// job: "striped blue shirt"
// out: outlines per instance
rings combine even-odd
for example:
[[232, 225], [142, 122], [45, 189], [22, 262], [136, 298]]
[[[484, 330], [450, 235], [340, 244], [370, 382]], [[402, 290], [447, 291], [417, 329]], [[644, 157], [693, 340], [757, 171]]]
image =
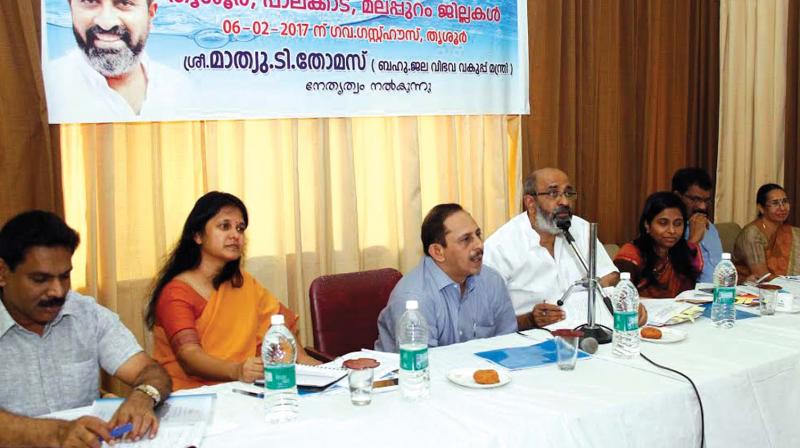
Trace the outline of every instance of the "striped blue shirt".
[[[697, 282], [709, 283], [713, 282], [713, 272], [716, 266], [721, 260], [721, 255], [723, 250], [721, 240], [715, 225], [710, 222], [708, 228], [699, 244], [704, 263], [702, 274], [698, 277]], [[687, 224], [685, 232], [685, 238], [689, 239], [689, 227]]]
[[378, 318], [379, 337], [375, 344], [377, 350], [397, 353], [396, 334], [396, 326], [405, 311], [406, 300], [418, 300], [420, 309], [429, 327], [429, 347], [443, 346], [479, 338], [485, 338], [510, 333], [517, 330], [516, 318], [508, 292], [502, 277], [493, 269], [484, 265], [479, 273], [467, 277], [465, 291], [462, 296], [459, 284], [452, 280], [429, 256], [425, 256], [417, 266], [400, 280], [391, 293], [387, 306], [382, 310]]

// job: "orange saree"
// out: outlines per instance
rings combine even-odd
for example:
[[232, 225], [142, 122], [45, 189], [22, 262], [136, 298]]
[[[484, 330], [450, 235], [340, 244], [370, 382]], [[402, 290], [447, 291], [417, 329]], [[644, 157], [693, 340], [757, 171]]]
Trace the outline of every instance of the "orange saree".
[[765, 264], [769, 272], [774, 275], [800, 275], [800, 229], [784, 223], [778, 228], [770, 241], [757, 224], [757, 221], [753, 221], [744, 228], [737, 238], [734, 250], [734, 262], [737, 268], [740, 280], [744, 280], [752, 274], [751, 266]]
[[[657, 283], [650, 283], [643, 273], [645, 261], [637, 246], [631, 243], [625, 243], [614, 258], [615, 265], [622, 271], [631, 273], [631, 280], [637, 287], [640, 296], [644, 298], [673, 298], [683, 291], [695, 288], [695, 278], [691, 278], [675, 271], [669, 258], [663, 259], [656, 264], [654, 271]], [[698, 246], [691, 242], [687, 242], [694, 255], [691, 261], [693, 270], [698, 273], [703, 270], [703, 259]]]
[[235, 288], [227, 281], [217, 289], [207, 301], [190, 286], [179, 280], [172, 280], [161, 292], [156, 309], [156, 323], [153, 330], [154, 344], [154, 359], [166, 369], [173, 381], [173, 389], [177, 390], [215, 384], [219, 382], [188, 375], [177, 360], [173, 346], [179, 346], [173, 339], [180, 330], [194, 329], [200, 338], [199, 342], [204, 351], [211, 356], [228, 361], [240, 363], [253, 356], [258, 356], [263, 337], [269, 326], [270, 317], [277, 312], [285, 315], [288, 328], [294, 332], [298, 317], [282, 304], [250, 275], [244, 271], [242, 287]]

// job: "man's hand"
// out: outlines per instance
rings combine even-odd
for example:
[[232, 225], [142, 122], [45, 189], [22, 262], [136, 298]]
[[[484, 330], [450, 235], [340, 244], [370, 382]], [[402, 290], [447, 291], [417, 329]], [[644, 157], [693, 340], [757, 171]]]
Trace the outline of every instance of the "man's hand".
[[689, 229], [689, 236], [688, 240], [696, 244], [703, 240], [705, 233], [708, 228], [709, 223], [707, 214], [702, 213], [694, 213], [689, 219], [687, 225]]
[[97, 417], [89, 416], [85, 416], [75, 420], [66, 422], [59, 428], [58, 435], [58, 446], [68, 448], [78, 447], [83, 448], [87, 447], [100, 448], [101, 444], [100, 438], [111, 443], [110, 425]]
[[264, 371], [263, 360], [259, 357], [249, 357], [240, 367], [239, 381], [246, 383], [252, 383], [256, 380], [264, 378]]
[[533, 307], [533, 309], [531, 313], [533, 318], [534, 324], [538, 327], [543, 327], [565, 319], [567, 314], [559, 307], [557, 305], [545, 303], [539, 303]]
[[134, 428], [123, 438], [130, 440], [138, 440], [149, 433], [151, 439], [155, 437], [159, 426], [159, 422], [153, 409], [154, 404], [152, 398], [148, 395], [140, 391], [135, 390], [122, 404], [112, 418], [110, 424], [111, 428], [131, 422]]

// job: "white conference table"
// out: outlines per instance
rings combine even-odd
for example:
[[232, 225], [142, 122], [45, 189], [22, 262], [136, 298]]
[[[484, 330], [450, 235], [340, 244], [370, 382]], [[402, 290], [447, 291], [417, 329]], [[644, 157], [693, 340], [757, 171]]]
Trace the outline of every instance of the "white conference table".
[[[450, 368], [494, 366], [473, 353], [496, 348], [529, 345], [539, 341], [514, 334], [430, 349], [431, 398], [420, 402], [405, 402], [397, 391], [374, 394], [371, 406], [352, 406], [346, 389], [302, 397], [297, 421], [277, 425], [264, 422], [263, 400], [231, 392], [232, 387], [248, 387], [237, 382], [196, 389], [198, 393], [217, 392], [217, 405], [213, 421], [202, 444], [204, 448], [273, 447], [280, 446], [305, 447], [405, 446], [434, 447], [698, 447], [700, 440], [699, 408], [692, 387], [681, 377], [654, 367], [642, 359], [622, 360], [611, 357], [611, 344], [602, 346], [593, 358], [579, 362], [574, 371], [562, 372], [554, 365], [511, 372], [512, 382], [496, 389], [468, 389], [449, 382], [445, 377]], [[671, 344], [642, 343], [641, 351], [655, 361], [690, 375], [699, 389], [705, 412], [706, 447], [800, 447], [800, 314], [780, 314], [742, 320], [732, 329], [717, 329], [706, 319], [676, 327], [688, 332], [687, 340]], [[544, 341], [545, 332], [530, 331], [529, 335]]]
[[[577, 447], [596, 446], [655, 447], [699, 447], [700, 435], [699, 407], [690, 385], [677, 375], [653, 367], [642, 359], [620, 360], [611, 356], [611, 345], [602, 346], [594, 358], [579, 362], [574, 372], [562, 372], [554, 365], [511, 372], [512, 382], [500, 388], [479, 390], [466, 388], [450, 383], [445, 376], [451, 368], [492, 366], [472, 353], [495, 348], [528, 345], [537, 341], [514, 334], [431, 349], [431, 398], [418, 403], [404, 402], [398, 391], [373, 395], [373, 404], [361, 408], [351, 405], [346, 390], [302, 397], [299, 420], [278, 426], [265, 423], [261, 400], [230, 392], [230, 384], [203, 389], [218, 392], [217, 415], [202, 447], [324, 446], [329, 447], [375, 446], [500, 447]], [[800, 447], [800, 315], [780, 314], [738, 321], [733, 329], [717, 329], [706, 319], [677, 327], [688, 332], [688, 339], [674, 344], [642, 343], [641, 351], [655, 361], [688, 374], [698, 386], [705, 409], [706, 447]], [[533, 331], [528, 334], [543, 340], [543, 332]]]

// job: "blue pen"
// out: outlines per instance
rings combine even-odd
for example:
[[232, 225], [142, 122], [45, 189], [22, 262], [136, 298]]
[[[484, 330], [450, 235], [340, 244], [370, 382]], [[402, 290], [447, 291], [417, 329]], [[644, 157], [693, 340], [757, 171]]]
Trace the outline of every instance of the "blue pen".
[[112, 439], [116, 439], [120, 438], [129, 432], [134, 428], [131, 422], [118, 426], [110, 432]]

